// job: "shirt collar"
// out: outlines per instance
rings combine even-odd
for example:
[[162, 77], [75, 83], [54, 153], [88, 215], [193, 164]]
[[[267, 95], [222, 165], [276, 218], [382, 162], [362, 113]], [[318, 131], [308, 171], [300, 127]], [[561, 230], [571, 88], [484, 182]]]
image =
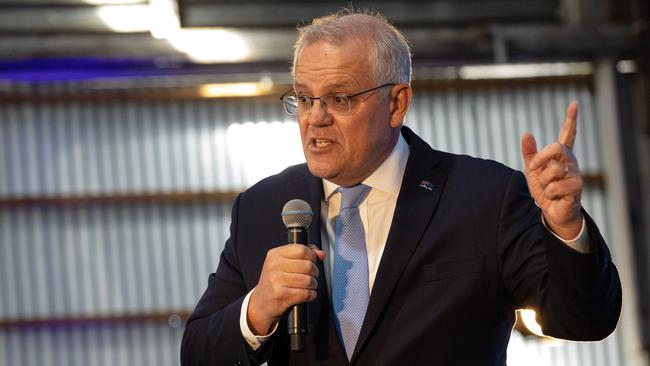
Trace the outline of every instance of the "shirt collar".
[[[365, 179], [362, 183], [370, 187], [374, 190], [379, 190], [397, 197], [399, 193], [409, 154], [409, 146], [403, 137], [400, 133], [396, 144], [392, 151], [384, 161], [370, 176]], [[328, 201], [340, 186], [323, 178], [323, 187], [325, 200]]]

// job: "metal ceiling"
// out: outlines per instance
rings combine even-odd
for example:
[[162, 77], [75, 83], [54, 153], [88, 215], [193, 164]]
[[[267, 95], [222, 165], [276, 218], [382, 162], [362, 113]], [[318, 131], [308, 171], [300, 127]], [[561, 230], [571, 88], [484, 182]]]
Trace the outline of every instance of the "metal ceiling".
[[[261, 63], [271, 67], [286, 68], [295, 36], [295, 25], [308, 23], [311, 19], [348, 5], [348, 1], [172, 0], [0, 0], [0, 60], [13, 61], [40, 59], [93, 58], [104, 60], [148, 60], [157, 65], [177, 65], [191, 63], [191, 58], [167, 39], [155, 39], [148, 30], [156, 16], [147, 16], [148, 8], [154, 3], [166, 2], [174, 6], [182, 29], [194, 29], [220, 27], [233, 32], [245, 41], [249, 51], [243, 58], [213, 62]], [[636, 0], [619, 0], [613, 8], [611, 0], [459, 0], [382, 1], [352, 1], [353, 7], [377, 9], [406, 33], [414, 47], [414, 62], [443, 64], [489, 62], [592, 59], [603, 57], [619, 57], [633, 52], [636, 36], [631, 14]], [[101, 15], [114, 10], [137, 18], [131, 29], [118, 31]], [[203, 47], [226, 47], [207, 40]]]

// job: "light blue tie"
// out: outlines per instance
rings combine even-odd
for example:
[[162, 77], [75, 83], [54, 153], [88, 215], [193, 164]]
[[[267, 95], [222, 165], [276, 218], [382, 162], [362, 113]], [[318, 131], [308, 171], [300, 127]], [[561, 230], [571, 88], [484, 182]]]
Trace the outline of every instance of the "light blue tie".
[[336, 223], [336, 238], [333, 262], [334, 266], [332, 278], [332, 301], [337, 329], [344, 345], [349, 360], [355, 348], [368, 305], [369, 297], [368, 263], [364, 228], [361, 219], [358, 206], [368, 194], [370, 187], [360, 184], [350, 188], [338, 187], [341, 197], [341, 208]]

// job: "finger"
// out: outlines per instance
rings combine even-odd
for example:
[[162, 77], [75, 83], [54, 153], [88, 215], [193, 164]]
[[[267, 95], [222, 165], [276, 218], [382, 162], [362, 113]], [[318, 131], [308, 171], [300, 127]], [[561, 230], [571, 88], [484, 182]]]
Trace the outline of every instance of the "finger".
[[316, 261], [317, 257], [313, 250], [307, 246], [302, 244], [287, 244], [281, 248], [281, 255], [286, 258], [295, 259], [307, 259], [311, 261]]
[[277, 273], [286, 273], [303, 274], [310, 275], [316, 277], [319, 275], [319, 271], [316, 265], [312, 261], [304, 259], [291, 259], [290, 260], [278, 261], [274, 265], [270, 267], [270, 270]]
[[525, 167], [528, 167], [530, 162], [537, 153], [537, 148], [535, 139], [533, 135], [529, 133], [524, 133], [521, 138], [521, 149]]
[[323, 250], [319, 249], [316, 245], [312, 244], [307, 245], [313, 250], [319, 260], [324, 260], [326, 256], [326, 254]]
[[565, 161], [571, 161], [572, 159], [570, 150], [564, 145], [556, 142], [546, 146], [537, 153], [531, 160], [528, 167], [531, 170], [535, 170], [541, 167], [545, 167], [551, 160], [555, 160], [560, 162]]
[[569, 169], [567, 164], [561, 163], [555, 160], [550, 160], [547, 164], [541, 171], [538, 175], [538, 182], [544, 187], [545, 187], [552, 182], [557, 180], [566, 178], [568, 174]]
[[577, 132], [577, 125], [578, 103], [577, 101], [572, 101], [569, 105], [565, 116], [564, 123], [559, 133], [558, 142], [566, 146], [570, 149], [572, 149], [574, 145], [575, 139]]
[[287, 288], [286, 290], [287, 298], [289, 302], [289, 307], [295, 305], [316, 300], [317, 296], [316, 290], [310, 289], [303, 289]]
[[316, 278], [309, 275], [289, 273], [285, 275], [284, 280], [287, 286], [291, 288], [298, 289], [317, 289], [318, 285]]
[[570, 196], [574, 197], [578, 196], [581, 192], [582, 188], [582, 180], [578, 177], [572, 177], [574, 178], [556, 181], [552, 182], [544, 189], [543, 193], [544, 197], [550, 200], [557, 200], [566, 198]]

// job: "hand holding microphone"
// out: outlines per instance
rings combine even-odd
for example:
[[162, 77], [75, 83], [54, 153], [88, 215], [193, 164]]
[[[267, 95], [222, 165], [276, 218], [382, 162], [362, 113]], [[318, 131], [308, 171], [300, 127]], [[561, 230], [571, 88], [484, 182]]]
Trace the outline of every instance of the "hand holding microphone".
[[[292, 200], [287, 203], [283, 210], [283, 220], [287, 228], [287, 244], [270, 250], [267, 254], [258, 283], [251, 295], [247, 313], [248, 325], [256, 335], [266, 335], [286, 312], [295, 305], [306, 303], [316, 299], [316, 293], [318, 272], [316, 261], [325, 259], [325, 253], [314, 246], [307, 246], [307, 228], [311, 220], [312, 213], [308, 203], [300, 200]], [[301, 330], [306, 330], [306, 323], [302, 324], [300, 318], [301, 313], [299, 309], [290, 314], [290, 319], [296, 319], [297, 323], [289, 323], [291, 333], [299, 335], [290, 335], [291, 341], [295, 346], [298, 352], [301, 340], [304, 346], [304, 334]]]

